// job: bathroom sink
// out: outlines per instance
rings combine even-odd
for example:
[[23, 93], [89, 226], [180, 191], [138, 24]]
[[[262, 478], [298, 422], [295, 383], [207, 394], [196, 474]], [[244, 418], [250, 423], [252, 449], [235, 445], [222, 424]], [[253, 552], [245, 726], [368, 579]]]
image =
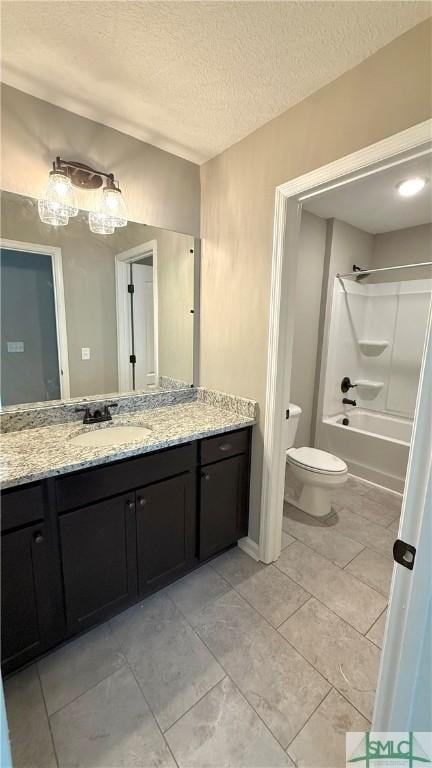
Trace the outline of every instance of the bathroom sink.
[[114, 425], [106, 427], [82, 432], [80, 434], [70, 438], [70, 442], [74, 445], [82, 447], [101, 447], [129, 443], [140, 440], [151, 434], [151, 429], [147, 427], [143, 426]]

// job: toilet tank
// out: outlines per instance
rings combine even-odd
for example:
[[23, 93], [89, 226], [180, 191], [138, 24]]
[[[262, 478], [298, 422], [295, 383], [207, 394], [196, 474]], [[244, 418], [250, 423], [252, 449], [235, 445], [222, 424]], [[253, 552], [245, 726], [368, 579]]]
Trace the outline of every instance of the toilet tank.
[[297, 404], [289, 403], [289, 417], [286, 421], [285, 434], [285, 450], [286, 450], [294, 446], [295, 439], [299, 422], [300, 417], [302, 412], [301, 408]]

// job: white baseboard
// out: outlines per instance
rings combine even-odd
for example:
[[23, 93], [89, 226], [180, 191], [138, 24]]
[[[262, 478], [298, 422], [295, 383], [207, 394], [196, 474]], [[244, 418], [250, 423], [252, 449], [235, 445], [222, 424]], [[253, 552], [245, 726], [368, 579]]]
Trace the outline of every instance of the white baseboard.
[[253, 541], [250, 537], [244, 537], [238, 541], [238, 547], [241, 549], [255, 560], [259, 562], [259, 547], [257, 543]]

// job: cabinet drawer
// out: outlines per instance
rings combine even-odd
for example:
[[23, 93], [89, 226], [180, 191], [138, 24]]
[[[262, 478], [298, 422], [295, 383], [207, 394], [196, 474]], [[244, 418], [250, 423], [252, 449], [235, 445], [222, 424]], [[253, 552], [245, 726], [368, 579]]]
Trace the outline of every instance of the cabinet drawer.
[[213, 437], [207, 438], [201, 441], [201, 464], [205, 465], [228, 457], [248, 452], [249, 436], [249, 429], [243, 429], [243, 430], [227, 433]]
[[196, 444], [187, 444], [182, 446], [128, 459], [66, 476], [56, 481], [57, 510], [61, 512], [119, 494], [129, 492], [135, 488], [150, 484], [171, 476], [192, 470], [196, 462]]
[[38, 484], [3, 491], [1, 495], [2, 518], [1, 529], [4, 531], [44, 519], [44, 504], [42, 486]]

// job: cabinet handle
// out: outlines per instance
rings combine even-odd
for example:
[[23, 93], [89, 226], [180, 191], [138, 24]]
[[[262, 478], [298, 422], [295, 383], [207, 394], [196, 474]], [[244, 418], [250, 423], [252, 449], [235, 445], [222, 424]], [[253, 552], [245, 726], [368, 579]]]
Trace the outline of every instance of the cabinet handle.
[[43, 543], [44, 539], [43, 535], [40, 531], [36, 531], [33, 536], [33, 540], [35, 544], [39, 544]]
[[202, 472], [201, 475], [202, 478], [207, 481], [210, 479], [210, 474], [205, 472]]
[[128, 510], [132, 511], [134, 508], [134, 502], [130, 500], [128, 500], [126, 504], [127, 504], [127, 506]]
[[223, 452], [227, 452], [227, 451], [231, 450], [232, 447], [230, 443], [223, 443], [219, 445], [219, 450]]
[[144, 507], [146, 505], [147, 501], [144, 497], [138, 497], [138, 502], [141, 507]]

